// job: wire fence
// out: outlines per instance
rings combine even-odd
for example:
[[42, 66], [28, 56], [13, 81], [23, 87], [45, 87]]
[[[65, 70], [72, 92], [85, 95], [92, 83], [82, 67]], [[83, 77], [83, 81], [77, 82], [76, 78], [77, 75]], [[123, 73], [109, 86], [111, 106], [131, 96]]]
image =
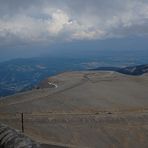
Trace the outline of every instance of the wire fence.
[[[39, 121], [37, 122], [42, 122], [42, 120], [43, 118], [48, 120], [51, 123], [55, 123], [59, 118], [60, 117], [64, 116], [69, 117], [75, 119], [72, 117], [81, 117], [90, 116], [92, 117], [102, 115], [104, 116], [108, 115], [108, 117], [114, 116], [116, 114], [121, 114], [121, 115], [125, 113], [133, 113], [133, 112], [138, 114], [139, 113], [148, 113], [148, 108], [144, 108], [146, 109], [130, 110], [119, 111], [108, 111], [86, 112], [77, 112], [73, 113], [69, 112], [70, 113], [62, 112], [64, 113], [60, 112], [31, 112], [33, 113], [25, 112], [18, 112], [14, 113], [6, 112], [8, 113], [4, 112], [0, 113], [0, 122], [8, 123], [7, 122], [11, 124], [12, 123], [15, 121], [15, 123], [24, 134], [25, 130], [25, 126], [29, 120], [33, 120], [32, 119]], [[50, 119], [51, 117], [51, 121]]]

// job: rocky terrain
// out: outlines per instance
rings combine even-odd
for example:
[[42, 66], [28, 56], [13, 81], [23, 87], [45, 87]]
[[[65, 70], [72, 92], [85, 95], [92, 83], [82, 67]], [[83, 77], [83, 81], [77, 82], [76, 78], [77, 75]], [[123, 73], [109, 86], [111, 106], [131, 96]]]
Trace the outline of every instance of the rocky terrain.
[[10, 128], [8, 126], [1, 124], [0, 125], [0, 147], [9, 148], [15, 147], [13, 148], [20, 147], [27, 147], [36, 148], [40, 148], [41, 146], [30, 139], [24, 135], [20, 132]]
[[0, 147], [3, 148], [66, 148], [66, 147], [54, 145], [40, 144], [32, 140], [19, 131], [11, 128], [6, 125], [2, 124], [0, 124]]
[[69, 72], [60, 74], [49, 78], [40, 83], [40, 89], [38, 89], [3, 98], [0, 101], [0, 122], [4, 123], [16, 129], [21, 129], [21, 113], [24, 113], [24, 126], [25, 134], [32, 138], [34, 140], [41, 143], [57, 145], [66, 147], [87, 148], [116, 148], [132, 148], [130, 147], [139, 148], [148, 148], [148, 73], [138, 76], [132, 76], [110, 71], [86, 71], [84, 72]]

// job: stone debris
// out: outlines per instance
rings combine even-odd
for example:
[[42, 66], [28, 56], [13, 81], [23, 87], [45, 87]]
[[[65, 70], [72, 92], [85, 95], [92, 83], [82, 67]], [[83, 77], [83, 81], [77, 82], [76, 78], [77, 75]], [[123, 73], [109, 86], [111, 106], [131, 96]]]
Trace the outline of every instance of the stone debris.
[[40, 148], [41, 146], [37, 143], [32, 140], [23, 134], [19, 131], [14, 130], [3, 124], [0, 124], [0, 147], [3, 148]]

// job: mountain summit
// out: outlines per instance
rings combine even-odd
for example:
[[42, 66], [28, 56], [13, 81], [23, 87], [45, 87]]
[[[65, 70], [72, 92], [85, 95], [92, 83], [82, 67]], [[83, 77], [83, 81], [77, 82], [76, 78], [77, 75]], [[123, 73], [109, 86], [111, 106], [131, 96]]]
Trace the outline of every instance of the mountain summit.
[[41, 89], [37, 89], [27, 92], [3, 98], [0, 102], [0, 122], [4, 123], [19, 130], [20, 126], [20, 113], [24, 113], [24, 129], [26, 134], [33, 139], [41, 143], [61, 145], [69, 147], [84, 148], [88, 147], [95, 148], [102, 147], [100, 148], [113, 147], [138, 147], [147, 148], [148, 146], [147, 136], [148, 132], [148, 95], [147, 91], [148, 85], [148, 74], [137, 76], [132, 76], [110, 71], [82, 71], [80, 72], [67, 72], [48, 78], [42, 85]]

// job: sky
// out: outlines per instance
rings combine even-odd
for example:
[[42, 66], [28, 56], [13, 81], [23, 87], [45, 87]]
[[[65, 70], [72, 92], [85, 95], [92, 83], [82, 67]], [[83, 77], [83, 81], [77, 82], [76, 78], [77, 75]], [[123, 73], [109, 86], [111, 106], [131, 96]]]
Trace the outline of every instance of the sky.
[[[21, 57], [29, 57], [56, 53], [59, 54], [65, 53], [66, 54], [71, 54], [75, 52], [85, 52], [84, 48], [88, 47], [91, 48], [86, 50], [90, 53], [95, 49], [99, 55], [99, 50], [108, 50], [112, 49], [121, 50], [122, 48], [134, 51], [135, 50], [147, 50], [148, 46], [147, 40], [148, 38], [148, 0], [0, 0], [0, 61]], [[117, 47], [115, 44], [118, 42]], [[131, 39], [131, 43], [129, 42]]]

